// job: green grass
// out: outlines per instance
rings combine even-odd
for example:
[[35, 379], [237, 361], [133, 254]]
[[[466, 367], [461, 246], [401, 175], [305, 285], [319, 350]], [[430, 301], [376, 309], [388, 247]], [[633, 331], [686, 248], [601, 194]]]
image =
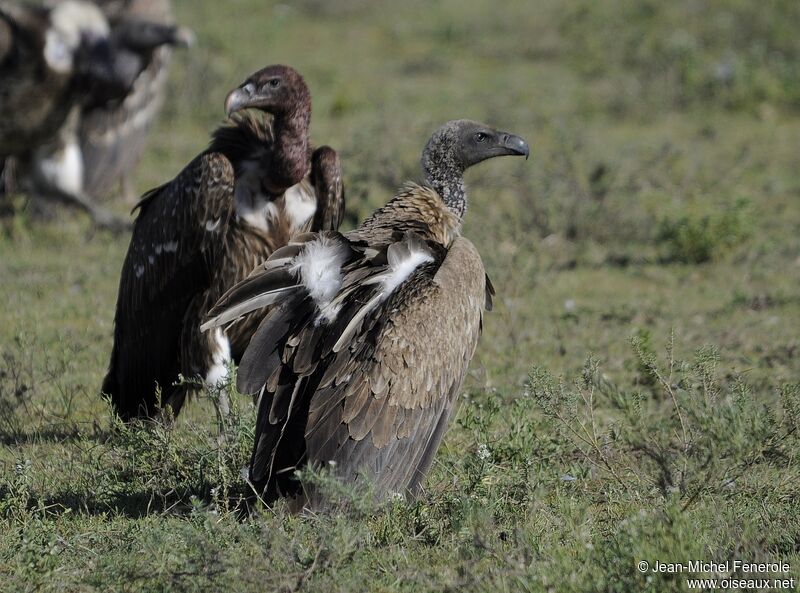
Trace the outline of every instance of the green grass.
[[219, 445], [213, 395], [194, 400], [175, 424], [135, 430], [116, 424], [97, 394], [109, 354], [118, 275], [129, 237], [90, 233], [85, 220], [67, 213], [40, 225], [20, 215], [0, 233], [0, 559], [0, 591], [688, 591], [686, 576], [638, 572], [638, 561], [789, 562], [793, 578], [800, 578], [800, 174], [800, 6], [795, 0], [636, 2], [631, 0], [377, 3], [355, 0], [274, 2], [192, 0], [177, 3], [177, 14], [198, 33], [198, 47], [175, 58], [168, 100], [135, 181], [140, 192], [171, 177], [206, 144], [208, 133], [221, 118], [224, 95], [250, 72], [267, 63], [291, 63], [306, 76], [314, 97], [313, 137], [343, 155], [350, 226], [418, 173], [418, 153], [432, 129], [449, 118], [474, 117], [524, 136], [532, 146], [532, 160], [499, 159], [468, 172], [471, 201], [464, 233], [478, 245], [498, 294], [467, 380], [459, 411], [419, 500], [378, 506], [319, 475], [309, 476], [341, 502], [331, 512], [293, 517], [283, 505], [245, 512], [239, 470], [248, 460], [254, 413], [251, 401], [240, 396], [224, 443]]

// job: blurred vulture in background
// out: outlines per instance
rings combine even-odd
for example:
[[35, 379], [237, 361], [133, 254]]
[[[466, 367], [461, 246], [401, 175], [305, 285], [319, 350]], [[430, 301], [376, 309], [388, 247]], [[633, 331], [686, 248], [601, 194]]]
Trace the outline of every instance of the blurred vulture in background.
[[429, 470], [446, 429], [481, 331], [484, 309], [490, 308], [493, 291], [475, 246], [461, 235], [461, 225], [468, 206], [463, 171], [484, 160], [505, 155], [529, 156], [529, 147], [521, 138], [474, 121], [450, 121], [433, 134], [422, 154], [425, 185], [410, 184], [353, 231], [312, 233], [294, 238], [221, 299], [202, 328], [214, 331], [261, 307], [271, 307], [245, 351], [237, 374], [238, 391], [259, 396], [254, 447], [248, 477], [259, 495], [269, 502], [282, 495], [298, 498], [297, 503], [315, 505], [320, 498], [298, 481], [296, 469], [329, 467], [345, 484], [372, 482], [378, 499], [394, 493], [416, 494]]
[[224, 379], [231, 359], [237, 363], [264, 314], [258, 311], [223, 331], [200, 332], [200, 323], [221, 295], [299, 232], [338, 229], [344, 208], [344, 192], [338, 155], [326, 145], [313, 150], [308, 137], [311, 114], [311, 96], [301, 74], [287, 66], [269, 66], [254, 74], [227, 95], [224, 108], [230, 120], [214, 132], [211, 145], [184, 168], [172, 181], [147, 193], [140, 203], [131, 241], [122, 270], [115, 319], [114, 342], [109, 369], [102, 388], [121, 418], [152, 417], [168, 406], [177, 416], [194, 384], [178, 384], [180, 376], [214, 386]]
[[85, 163], [84, 188], [87, 194], [98, 200], [108, 199], [120, 186], [126, 201], [134, 201], [136, 194], [130, 182], [130, 177], [143, 153], [148, 132], [164, 102], [168, 70], [173, 46], [187, 47], [193, 44], [192, 31], [174, 24], [169, 0], [96, 0], [109, 21], [117, 50], [117, 67], [133, 81], [122, 100], [110, 101], [96, 100], [83, 110], [79, 132], [81, 149]]
[[[116, 93], [125, 82], [117, 80], [110, 48], [110, 31], [107, 21], [98, 7], [88, 2], [69, 0], [51, 8], [5, 2], [0, 3], [0, 145], [0, 157], [5, 161], [4, 186], [8, 191], [14, 191], [14, 177], [18, 177], [21, 186], [47, 187], [46, 193], [67, 199], [70, 194], [77, 193], [81, 187], [80, 157], [76, 142], [63, 144], [62, 129], [76, 126], [80, 106], [95, 92]], [[77, 194], [76, 199], [84, 208], [90, 208]]]
[[[142, 0], [97, 4], [83, 0], [60, 0], [42, 6], [0, 1], [0, 116], [0, 160], [4, 161], [1, 189], [7, 192], [21, 190], [35, 197], [60, 200], [88, 211], [99, 224], [117, 227], [122, 223], [95, 205], [92, 195], [99, 195], [103, 184], [111, 185], [134, 164], [141, 152], [145, 133], [156, 111], [147, 100], [153, 96], [158, 107], [163, 89], [163, 78], [153, 73], [164, 71], [166, 46], [187, 43], [190, 37], [186, 32], [170, 24], [146, 20], [133, 9]], [[130, 139], [130, 152], [125, 145], [126, 138]]]

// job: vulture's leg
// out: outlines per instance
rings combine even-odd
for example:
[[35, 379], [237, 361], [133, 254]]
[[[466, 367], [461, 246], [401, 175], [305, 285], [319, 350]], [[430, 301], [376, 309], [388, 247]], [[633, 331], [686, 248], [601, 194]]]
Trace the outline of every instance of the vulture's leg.
[[219, 388], [218, 393], [217, 407], [218, 419], [218, 443], [221, 445], [227, 443], [227, 428], [230, 422], [231, 417], [229, 387], [225, 386]]
[[127, 173], [123, 173], [120, 179], [120, 191], [124, 203], [134, 205], [137, 203], [140, 197], [135, 191], [134, 185], [131, 178]]
[[228, 429], [231, 424], [231, 408], [229, 391], [229, 387], [225, 381], [221, 380], [213, 384], [206, 381], [206, 387], [214, 408], [217, 424], [217, 432], [218, 430], [217, 442], [221, 446], [228, 442], [227, 435]]
[[40, 192], [43, 197], [52, 199], [87, 213], [98, 228], [115, 232], [120, 232], [132, 229], [132, 222], [122, 217], [120, 217], [97, 205], [89, 197], [84, 194], [68, 192], [55, 188], [48, 188]]
[[216, 299], [206, 302], [210, 295], [198, 294], [191, 302], [184, 315], [184, 326], [182, 331], [180, 351], [182, 372], [185, 377], [197, 378], [195, 389], [200, 390], [205, 389], [209, 396], [214, 407], [218, 429], [218, 441], [221, 445], [227, 441], [227, 429], [230, 423], [229, 373], [231, 361], [230, 343], [224, 332], [218, 328], [213, 331], [204, 332], [200, 330], [198, 320], [203, 319], [206, 313], [214, 303]]
[[5, 196], [7, 192], [6, 183], [6, 174], [5, 169], [6, 161], [5, 157], [0, 156], [0, 200]]
[[7, 187], [5, 166], [7, 161], [4, 157], [0, 157], [0, 218], [8, 217], [14, 214], [14, 208], [11, 202], [11, 192]]

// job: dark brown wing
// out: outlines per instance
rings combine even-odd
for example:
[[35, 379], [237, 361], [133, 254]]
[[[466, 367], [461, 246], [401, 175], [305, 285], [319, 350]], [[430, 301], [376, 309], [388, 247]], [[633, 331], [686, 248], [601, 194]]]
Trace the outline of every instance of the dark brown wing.
[[312, 225], [311, 231], [338, 230], [344, 215], [345, 199], [341, 163], [337, 153], [331, 147], [323, 146], [313, 152], [311, 162], [311, 177], [315, 190], [317, 202], [317, 207]]
[[154, 411], [156, 383], [164, 390], [161, 401], [166, 401], [179, 373], [188, 373], [193, 370], [183, 368], [180, 360], [181, 334], [192, 313], [201, 315], [199, 302], [211, 284], [219, 260], [225, 234], [234, 209], [233, 193], [234, 173], [231, 163], [222, 155], [213, 153], [199, 156], [172, 181], [148, 193], [138, 206], [140, 210], [122, 272], [115, 321], [114, 345], [109, 368], [102, 390], [109, 395], [118, 413], [125, 419]]
[[[333, 234], [330, 240], [344, 245], [341, 287], [330, 305], [338, 313], [329, 321], [322, 321], [316, 298], [295, 279], [297, 259], [290, 250], [276, 253], [249, 279], [228, 293], [213, 312], [223, 324], [231, 319], [224, 312], [242, 313], [252, 307], [278, 303], [253, 337], [239, 368], [238, 383], [241, 392], [261, 392], [250, 478], [269, 500], [281, 493], [298, 493], [298, 486], [292, 475], [294, 469], [307, 463], [318, 466], [333, 460], [338, 475], [350, 482], [363, 473], [375, 482], [378, 495], [416, 490], [428, 469], [446, 428], [452, 407], [479, 336], [486, 289], [484, 268], [474, 247], [464, 239], [457, 239], [448, 251], [432, 243], [420, 248], [421, 240], [412, 235], [377, 249]], [[415, 270], [387, 295], [384, 280], [414, 255], [427, 249], [431, 257], [419, 259]]]

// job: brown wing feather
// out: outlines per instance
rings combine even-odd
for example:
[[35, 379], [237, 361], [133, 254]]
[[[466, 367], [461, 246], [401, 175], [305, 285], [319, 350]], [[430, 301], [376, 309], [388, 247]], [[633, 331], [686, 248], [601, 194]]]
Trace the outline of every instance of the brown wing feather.
[[211, 284], [222, 246], [222, 240], [233, 212], [233, 166], [224, 156], [213, 153], [199, 156], [172, 181], [150, 192], [139, 204], [139, 212], [122, 272], [115, 321], [114, 345], [109, 369], [103, 387], [121, 416], [128, 418], [153, 410], [155, 383], [159, 384], [167, 397], [179, 372], [189, 375], [194, 369], [185, 368], [180, 360], [181, 338], [187, 324], [198, 337], [196, 350], [200, 351], [199, 319], [186, 319], [201, 314], [203, 294]]
[[[385, 306], [392, 308], [391, 321], [382, 327], [374, 355], [362, 361], [361, 373], [366, 377], [377, 365], [381, 370], [381, 381], [388, 384], [387, 396], [381, 398], [371, 397], [358, 416], [348, 424], [352, 442], [346, 450], [335, 452], [332, 457], [339, 471], [346, 475], [354, 475], [364, 467], [391, 465], [394, 475], [388, 475], [386, 468], [376, 478], [383, 494], [389, 491], [415, 490], [428, 470], [446, 428], [451, 409], [460, 388], [479, 337], [485, 287], [485, 272], [476, 250], [467, 239], [456, 239], [430, 284], [426, 283], [422, 272], [417, 272]], [[397, 415], [399, 409], [418, 417], [409, 430], [396, 420], [388, 426], [374, 419], [376, 413]], [[409, 448], [402, 460], [391, 460], [392, 450], [386, 447], [408, 431]], [[312, 434], [307, 434], [309, 459], [316, 460]], [[351, 461], [357, 454], [360, 461], [357, 465]], [[352, 384], [356, 377], [351, 377], [347, 384]]]
[[[262, 395], [254, 454], [251, 478], [270, 496], [299, 488], [288, 473], [280, 469], [304, 463], [320, 465], [333, 460], [338, 475], [349, 481], [364, 473], [374, 479], [378, 496], [391, 492], [415, 491], [429, 469], [448, 422], [454, 402], [478, 340], [486, 292], [485, 271], [475, 248], [469, 241], [459, 238], [435, 261], [420, 267], [386, 300], [365, 317], [339, 353], [332, 352], [332, 344], [343, 328], [341, 323], [316, 327], [314, 331], [333, 335], [319, 351], [316, 364], [308, 375], [291, 374], [282, 380], [290, 382], [306, 377], [310, 380], [299, 395], [293, 388], [293, 405], [274, 401], [290, 392], [267, 391]], [[303, 320], [282, 329], [283, 335], [270, 334], [270, 352], [284, 344], [282, 358], [270, 357], [272, 368], [292, 368], [305, 342], [319, 348], [320, 341], [292, 339], [312, 324], [307, 312]], [[354, 289], [338, 316], [344, 322], [355, 317], [376, 288], [374, 284], [363, 283], [363, 275], [355, 275], [363, 284]], [[255, 358], [248, 363], [252, 369], [260, 362]]]

